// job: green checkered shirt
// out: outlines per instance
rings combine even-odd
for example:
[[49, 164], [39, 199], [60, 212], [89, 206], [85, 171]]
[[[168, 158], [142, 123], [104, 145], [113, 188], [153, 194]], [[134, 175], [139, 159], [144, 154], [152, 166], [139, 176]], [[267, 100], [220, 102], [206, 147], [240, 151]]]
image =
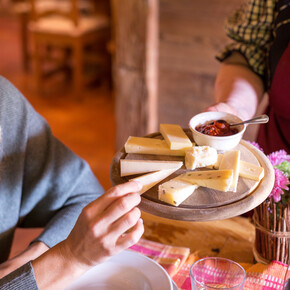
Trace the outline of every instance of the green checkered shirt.
[[245, 3], [232, 15], [228, 19], [226, 23], [226, 32], [229, 37], [235, 41], [226, 46], [224, 50], [217, 56], [218, 60], [222, 61], [230, 55], [234, 51], [240, 52], [246, 59], [249, 65], [253, 71], [263, 78], [264, 82], [267, 78], [268, 73], [266, 65], [267, 61], [267, 56], [275, 35], [274, 21], [277, 14], [275, 7], [278, 1], [279, 0], [250, 0]]

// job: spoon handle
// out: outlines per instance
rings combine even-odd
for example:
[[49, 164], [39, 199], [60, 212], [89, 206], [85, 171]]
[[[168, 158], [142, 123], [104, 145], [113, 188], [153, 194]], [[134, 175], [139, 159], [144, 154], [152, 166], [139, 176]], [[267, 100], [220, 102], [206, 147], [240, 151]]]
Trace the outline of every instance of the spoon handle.
[[260, 124], [267, 123], [269, 121], [269, 117], [267, 115], [263, 114], [263, 115], [258, 116], [254, 118], [241, 122], [240, 123], [230, 124], [230, 126], [234, 126], [244, 124]]

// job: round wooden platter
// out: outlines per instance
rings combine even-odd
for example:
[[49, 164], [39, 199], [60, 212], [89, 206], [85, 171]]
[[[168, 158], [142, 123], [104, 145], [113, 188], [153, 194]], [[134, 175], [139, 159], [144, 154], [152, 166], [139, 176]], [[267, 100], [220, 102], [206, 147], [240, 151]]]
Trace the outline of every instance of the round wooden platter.
[[[224, 192], [202, 187], [195, 190], [193, 194], [177, 207], [164, 203], [158, 199], [158, 184], [153, 187], [143, 194], [141, 202], [139, 206], [141, 210], [157, 216], [178, 220], [193, 221], [202, 221], [219, 220], [229, 218], [240, 215], [256, 207], [265, 200], [271, 191], [274, 183], [274, 170], [267, 157], [259, 150], [247, 141], [241, 140], [240, 144], [233, 150], [240, 150], [241, 154], [241, 160], [264, 167], [264, 178], [259, 182], [239, 177], [237, 192]], [[123, 148], [116, 153], [111, 163], [110, 172], [111, 181], [114, 186], [128, 181], [137, 176], [132, 176], [120, 177], [120, 159], [147, 160], [153, 160], [184, 161], [184, 157], [169, 156], [161, 155], [133, 154], [127, 154]], [[161, 182], [163, 183], [187, 171], [188, 171], [183, 164], [183, 167]], [[159, 132], [145, 136], [149, 138], [162, 138]], [[185, 130], [190, 139], [192, 139], [190, 131]], [[204, 168], [195, 170], [206, 170]]]

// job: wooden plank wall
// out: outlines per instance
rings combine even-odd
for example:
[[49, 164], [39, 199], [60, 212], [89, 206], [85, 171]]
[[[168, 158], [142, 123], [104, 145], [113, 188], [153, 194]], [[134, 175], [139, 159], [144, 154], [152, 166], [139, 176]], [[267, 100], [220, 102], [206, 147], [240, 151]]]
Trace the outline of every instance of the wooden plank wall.
[[240, 4], [242, 0], [160, 0], [159, 7], [160, 19], [159, 36], [160, 40], [159, 61], [159, 89], [158, 114], [160, 123], [176, 123], [185, 127], [192, 116], [200, 112], [207, 106], [213, 102], [213, 88], [215, 77], [219, 66], [219, 62], [215, 58], [216, 53], [229, 41], [224, 32], [224, 24], [227, 16], [231, 14]]

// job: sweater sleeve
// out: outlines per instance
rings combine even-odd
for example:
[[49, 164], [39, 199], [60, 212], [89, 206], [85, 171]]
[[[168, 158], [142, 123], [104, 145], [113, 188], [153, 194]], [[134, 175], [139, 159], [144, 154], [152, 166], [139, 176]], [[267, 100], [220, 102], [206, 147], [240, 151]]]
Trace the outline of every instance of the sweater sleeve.
[[62, 144], [52, 133], [47, 123], [32, 107], [22, 94], [7, 81], [1, 80], [1, 87], [6, 86], [6, 101], [0, 109], [1, 119], [3, 146], [6, 154], [11, 156], [6, 163], [7, 170], [5, 170], [6, 175], [13, 187], [18, 186], [21, 191], [21, 203], [19, 207], [19, 218], [18, 227], [44, 227], [44, 231], [35, 240], [44, 242], [48, 247], [52, 247], [66, 238], [72, 229], [83, 207], [101, 195], [103, 190], [87, 163]]
[[36, 282], [33, 269], [31, 262], [29, 262], [1, 279], [0, 280], [0, 289], [5, 290], [22, 290], [24, 289], [35, 290], [39, 289]]

